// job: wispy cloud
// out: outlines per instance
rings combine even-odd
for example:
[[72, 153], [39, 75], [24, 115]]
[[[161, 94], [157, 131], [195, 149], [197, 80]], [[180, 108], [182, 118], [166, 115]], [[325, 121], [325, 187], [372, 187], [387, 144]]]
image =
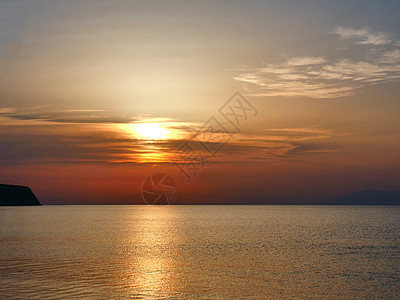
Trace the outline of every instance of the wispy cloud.
[[14, 108], [8, 107], [0, 108], [0, 117], [5, 117], [17, 120], [38, 120], [59, 123], [127, 123], [135, 120], [132, 116], [117, 114], [103, 110], [81, 109], [65, 109], [67, 110], [53, 108], [48, 106], [40, 106], [41, 107]]
[[14, 109], [10, 107], [2, 107], [4, 108], [0, 108], [0, 115], [10, 114], [14, 112]]
[[339, 26], [332, 32], [338, 35], [343, 39], [355, 39], [358, 43], [363, 44], [379, 45], [383, 45], [392, 43], [391, 37], [388, 33], [380, 32], [372, 32], [365, 28], [363, 29], [344, 28], [344, 27]]
[[[258, 133], [250, 134], [233, 134], [231, 140], [226, 144], [221, 153], [216, 157], [212, 157], [211, 161], [215, 163], [224, 162], [228, 162], [232, 163], [276, 161], [283, 159], [293, 159], [295, 155], [313, 152], [335, 152], [340, 151], [328, 141], [341, 135], [348, 134], [336, 130], [314, 127], [306, 127], [302, 128], [281, 128], [277, 129], [271, 128], [265, 129]], [[202, 154], [207, 156], [206, 151]]]
[[326, 62], [326, 60], [322, 57], [294, 57], [288, 59], [287, 64], [290, 66], [300, 66], [309, 65], [320, 64]]
[[256, 67], [246, 66], [237, 69], [238, 73], [234, 79], [243, 83], [246, 91], [252, 95], [261, 96], [302, 96], [314, 98], [332, 98], [353, 95], [356, 90], [368, 85], [396, 80], [400, 79], [400, 56], [399, 41], [393, 40], [390, 35], [382, 32], [373, 33], [365, 29], [356, 30], [349, 28], [337, 27], [334, 33], [341, 39], [351, 39], [350, 46], [356, 43], [363, 44], [367, 51], [357, 59], [350, 57], [340, 57], [336, 59], [328, 59], [321, 56], [313, 57], [309, 56], [303, 57], [287, 57], [285, 62], [278, 64], [264, 64]]
[[[136, 117], [137, 121], [129, 123], [109, 123], [101, 122], [95, 123], [87, 122], [83, 123], [75, 122], [77, 118], [68, 119], [68, 122], [62, 123], [59, 118], [49, 117], [32, 119], [32, 116], [21, 118], [16, 109], [4, 108], [0, 110], [4, 115], [12, 114], [8, 117], [2, 117], [6, 120], [0, 123], [0, 164], [43, 163], [65, 163], [69, 162], [92, 163], [168, 163], [180, 160], [181, 155], [180, 148], [185, 141], [195, 138], [192, 133], [200, 126], [196, 123], [181, 122], [176, 120], [162, 118], [150, 118]], [[319, 141], [331, 138], [338, 134], [331, 130], [314, 128], [297, 128], [267, 129], [253, 134], [233, 134], [231, 139], [218, 157], [211, 159], [215, 163], [222, 163], [228, 161], [242, 163], [246, 161], [264, 161], [275, 160], [313, 150], [318, 151], [330, 150]], [[169, 132], [162, 138], [153, 140], [145, 138], [135, 131], [135, 126], [150, 122], [158, 122]], [[84, 110], [85, 113], [93, 113], [96, 111]], [[204, 156], [208, 155], [207, 151], [203, 148]]]

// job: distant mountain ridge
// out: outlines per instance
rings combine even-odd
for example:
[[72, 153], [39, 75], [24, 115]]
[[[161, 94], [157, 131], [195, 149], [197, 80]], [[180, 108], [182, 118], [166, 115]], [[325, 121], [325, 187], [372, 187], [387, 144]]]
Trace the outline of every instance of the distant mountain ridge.
[[381, 191], [370, 189], [366, 190], [358, 191], [357, 192], [350, 194], [334, 198], [323, 203], [325, 204], [336, 205], [400, 205], [400, 191]]
[[41, 205], [41, 204], [35, 195], [29, 187], [24, 186], [10, 185], [0, 184], [0, 206], [28, 206]]

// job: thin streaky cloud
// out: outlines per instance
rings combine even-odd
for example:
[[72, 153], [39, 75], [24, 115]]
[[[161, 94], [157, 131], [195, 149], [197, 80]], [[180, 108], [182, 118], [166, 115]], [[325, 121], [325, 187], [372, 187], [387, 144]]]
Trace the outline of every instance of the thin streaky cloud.
[[285, 62], [278, 64], [265, 64], [256, 67], [242, 66], [237, 69], [238, 74], [233, 79], [243, 83], [243, 87], [247, 94], [255, 96], [281, 96], [294, 97], [301, 96], [313, 98], [334, 98], [353, 95], [360, 89], [369, 85], [400, 80], [400, 49], [398, 49], [399, 42], [389, 39], [390, 34], [378, 33], [374, 34], [364, 29], [360, 30], [348, 29], [339, 26], [336, 31], [341, 39], [353, 37], [359, 37], [357, 41], [350, 41], [350, 46], [360, 43], [365, 44], [368, 51], [356, 58], [350, 57], [343, 57], [343, 53], [339, 51], [339, 58], [328, 60], [321, 56], [287, 57]]
[[388, 33], [380, 32], [373, 33], [367, 29], [360, 29], [346, 28], [339, 26], [332, 32], [340, 36], [341, 39], [358, 39], [358, 43], [363, 44], [380, 45], [384, 45], [392, 43], [391, 37]]
[[18, 108], [0, 108], [0, 117], [3, 117], [16, 120], [39, 120], [48, 122], [63, 123], [128, 123], [134, 121], [136, 119], [128, 115], [116, 114], [103, 110], [81, 109], [59, 110], [53, 107], [43, 106], [38, 107]]
[[[42, 162], [63, 162], [78, 161], [82, 163], [102, 162], [107, 163], [133, 162], [137, 163], [158, 162], [172, 162], [180, 159], [180, 146], [190, 138], [187, 131], [181, 128], [181, 134], [158, 140], [145, 140], [136, 135], [133, 129], [125, 130], [118, 124], [82, 124], [50, 122], [44, 125], [42, 120], [26, 120], [17, 125], [1, 125], [0, 138], [7, 147], [0, 148], [1, 164], [23, 164], [31, 161]], [[337, 131], [315, 127], [309, 128], [292, 128], [268, 129], [257, 134], [234, 134], [233, 139], [229, 141], [216, 162], [224, 161], [224, 155], [228, 159], [235, 159], [240, 162], [251, 161], [250, 157], [256, 155], [260, 161], [270, 160], [278, 157], [283, 158], [300, 153], [305, 149], [327, 150], [321, 141], [328, 140], [338, 135]], [[179, 122], [173, 122], [170, 128], [179, 128]], [[125, 124], [132, 126], [138, 123]], [[47, 141], [53, 141], [49, 146]], [[182, 121], [182, 125], [188, 124]]]
[[310, 128], [304, 127], [300, 127], [302, 128], [271, 128], [267, 128], [263, 130], [268, 131], [277, 132], [281, 131], [285, 132], [302, 133], [328, 133], [333, 131], [329, 129]]
[[326, 61], [327, 60], [322, 57], [293, 57], [288, 59], [287, 64], [290, 66], [300, 66], [309, 65], [320, 64], [326, 62]]
[[15, 110], [13, 108], [7, 107], [2, 107], [4, 108], [0, 108], [0, 115], [2, 114], [6, 114], [13, 113]]

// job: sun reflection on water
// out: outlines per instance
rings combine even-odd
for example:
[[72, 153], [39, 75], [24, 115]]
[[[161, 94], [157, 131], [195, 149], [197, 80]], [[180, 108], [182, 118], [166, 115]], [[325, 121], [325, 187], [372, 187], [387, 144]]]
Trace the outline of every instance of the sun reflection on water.
[[163, 297], [165, 293], [172, 294], [180, 294], [180, 286], [173, 283], [177, 283], [176, 279], [170, 271], [176, 269], [177, 257], [178, 253], [175, 253], [174, 249], [169, 246], [174, 243], [174, 230], [170, 230], [174, 228], [175, 221], [174, 220], [175, 216], [172, 209], [149, 206], [140, 211], [145, 214], [137, 220], [141, 223], [135, 225], [143, 229], [141, 233], [133, 238], [132, 242], [142, 249], [134, 259], [134, 264], [131, 264], [131, 272], [135, 275], [131, 277], [132, 281], [130, 285], [134, 288], [136, 294], [141, 295], [156, 296]]

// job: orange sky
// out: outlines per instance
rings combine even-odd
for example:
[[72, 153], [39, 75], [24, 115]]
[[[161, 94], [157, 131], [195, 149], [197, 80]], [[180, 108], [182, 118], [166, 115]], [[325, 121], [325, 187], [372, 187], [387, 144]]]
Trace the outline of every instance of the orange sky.
[[[343, 1], [313, 5], [311, 1], [300, 4], [282, 1], [244, 3], [180, 1], [163, 2], [119, 1], [52, 2], [39, 1], [1, 2], [0, 7], [0, 183], [30, 185], [44, 203], [142, 203], [140, 191], [143, 180], [152, 173], [165, 172], [173, 176], [178, 185], [177, 203], [258, 203], [313, 202], [367, 188], [399, 190], [400, 168], [400, 88], [400, 43], [398, 14], [399, 4], [380, 4], [379, 10], [370, 0], [356, 7]], [[187, 163], [180, 148], [185, 142], [200, 139], [195, 135], [211, 117], [215, 117], [227, 131], [214, 133], [212, 146], [225, 138], [228, 142], [214, 158], [202, 147], [201, 153], [209, 160], [189, 183], [180, 175], [174, 162]], [[243, 114], [236, 129], [219, 111], [237, 90], [248, 100], [246, 118], [236, 102], [224, 107]]]

